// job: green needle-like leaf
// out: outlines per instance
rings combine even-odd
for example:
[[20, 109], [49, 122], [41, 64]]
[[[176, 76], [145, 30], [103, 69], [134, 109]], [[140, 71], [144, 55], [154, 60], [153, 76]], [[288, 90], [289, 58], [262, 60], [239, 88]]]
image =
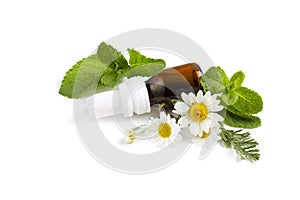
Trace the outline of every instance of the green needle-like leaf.
[[221, 141], [226, 148], [231, 148], [235, 149], [241, 160], [243, 160], [247, 159], [251, 161], [255, 161], [259, 160], [260, 157], [259, 150], [255, 148], [258, 146], [258, 142], [257, 142], [253, 139], [251, 139], [249, 131], [245, 133], [241, 133], [240, 134], [241, 130], [235, 131], [222, 128], [222, 132], [220, 133]]

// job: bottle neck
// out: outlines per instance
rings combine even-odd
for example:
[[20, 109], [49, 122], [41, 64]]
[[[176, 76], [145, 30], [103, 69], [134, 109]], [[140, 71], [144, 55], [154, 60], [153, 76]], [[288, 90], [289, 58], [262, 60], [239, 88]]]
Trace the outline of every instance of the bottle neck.
[[149, 113], [151, 108], [150, 109], [150, 104], [149, 100], [148, 93], [145, 83], [145, 79], [142, 77], [133, 77], [129, 79], [125, 78], [124, 78], [123, 82], [119, 85], [119, 89], [120, 97], [124, 115], [126, 117], [130, 117], [134, 114], [132, 113], [140, 114]]

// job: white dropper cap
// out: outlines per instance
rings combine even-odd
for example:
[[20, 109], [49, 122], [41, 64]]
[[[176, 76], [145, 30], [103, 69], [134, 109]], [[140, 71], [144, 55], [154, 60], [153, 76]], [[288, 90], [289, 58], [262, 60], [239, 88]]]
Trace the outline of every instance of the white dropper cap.
[[146, 78], [140, 77], [133, 77], [129, 79], [124, 78], [123, 82], [119, 84], [118, 88], [114, 90], [104, 92], [94, 95], [94, 113], [96, 118], [99, 118], [111, 116], [119, 114], [124, 114], [124, 117], [129, 117], [133, 116], [133, 113], [139, 114], [150, 113], [150, 103], [147, 89], [145, 83]]

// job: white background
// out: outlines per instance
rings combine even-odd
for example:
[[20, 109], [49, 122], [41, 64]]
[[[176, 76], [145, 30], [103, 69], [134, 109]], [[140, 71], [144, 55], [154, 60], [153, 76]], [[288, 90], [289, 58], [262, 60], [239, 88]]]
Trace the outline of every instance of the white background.
[[[0, 199], [154, 199], [204, 199], [210, 198], [234, 199], [273, 198], [296, 199], [300, 197], [297, 191], [299, 185], [299, 117], [299, 57], [300, 35], [299, 24], [300, 12], [296, 1], [209, 1], [205, 3], [198, 1], [136, 1], [31, 1], [12, 1], [0, 2], [0, 49], [1, 63], [0, 84], [1, 90], [0, 119]], [[260, 142], [261, 160], [255, 163], [245, 162], [237, 162], [230, 151], [219, 146], [204, 160], [198, 161], [198, 148], [191, 148], [186, 155], [173, 165], [160, 172], [144, 175], [129, 175], [116, 172], [103, 166], [91, 157], [82, 145], [78, 137], [72, 115], [72, 101], [57, 94], [60, 82], [68, 68], [75, 62], [93, 51], [100, 42], [125, 31], [148, 27], [169, 29], [182, 33], [197, 42], [211, 57], [215, 64], [222, 66], [230, 74], [241, 69], [246, 73], [245, 85], [258, 91], [264, 97], [264, 110], [260, 115], [264, 126], [252, 131], [254, 137]]]

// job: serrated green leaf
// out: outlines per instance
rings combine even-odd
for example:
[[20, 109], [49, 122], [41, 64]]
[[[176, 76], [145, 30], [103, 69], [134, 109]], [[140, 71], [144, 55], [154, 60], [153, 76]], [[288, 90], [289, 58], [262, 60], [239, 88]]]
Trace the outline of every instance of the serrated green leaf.
[[238, 99], [238, 95], [233, 91], [228, 92], [227, 94], [223, 94], [221, 97], [221, 102], [222, 100], [223, 105], [228, 105], [226, 106], [231, 105], [233, 105]]
[[126, 59], [123, 55], [110, 45], [109, 45], [104, 42], [103, 42], [98, 46], [97, 55], [100, 61], [108, 66], [104, 72], [100, 79], [100, 81], [98, 84], [98, 92], [101, 91], [113, 88], [117, 85], [122, 81], [122, 75], [126, 73], [127, 72], [129, 68], [128, 63]]
[[160, 59], [158, 59], [148, 58], [137, 51], [133, 49], [128, 49], [129, 54], [130, 58], [129, 61], [130, 67], [128, 71], [124, 76], [128, 77], [129, 78], [135, 76], [143, 76], [148, 77], [156, 75], [164, 69], [166, 65], [164, 60]]
[[100, 61], [105, 64], [109, 65], [113, 62], [120, 57], [121, 53], [119, 52], [114, 48], [110, 45], [106, 44], [105, 42], [101, 42], [99, 46], [98, 45], [97, 55]]
[[227, 76], [225, 72], [219, 67], [212, 67], [207, 70], [207, 71], [201, 78], [201, 82], [205, 92], [209, 91], [213, 94], [220, 93], [225, 93], [225, 88], [229, 81]]
[[225, 84], [229, 82], [229, 81], [228, 77], [223, 69], [219, 66], [216, 68], [218, 69], [221, 76], [222, 82], [225, 83]]
[[141, 76], [152, 76], [162, 71], [166, 64], [162, 59], [155, 59], [149, 58], [132, 49], [129, 50], [131, 67], [129, 66], [125, 57], [112, 46], [102, 42], [98, 47], [97, 54], [91, 56], [76, 63], [67, 73], [62, 83], [59, 93], [64, 96], [71, 98], [79, 98], [84, 97], [113, 88], [121, 82], [124, 77]]
[[114, 70], [118, 71], [122, 71], [124, 74], [129, 68], [129, 66], [127, 61], [125, 57], [122, 54], [110, 65], [113, 69], [114, 67]]
[[242, 84], [244, 80], [245, 76], [245, 74], [241, 71], [237, 71], [239, 72], [233, 73], [235, 74], [231, 77], [229, 82], [233, 85], [230, 86], [234, 88], [231, 89], [234, 89], [240, 87], [241, 87]]
[[148, 63], [150, 64], [145, 64], [137, 66], [133, 67], [135, 68], [130, 68], [130, 70], [124, 75], [129, 78], [135, 76], [139, 76], [150, 77], [155, 75], [162, 71], [165, 67], [166, 66], [159, 63]]
[[[226, 110], [225, 114], [224, 123], [228, 125], [233, 127], [244, 128], [256, 128], [260, 126], [261, 126], [261, 121], [258, 117], [250, 115], [246, 115], [240, 116], [233, 113], [228, 110]], [[241, 114], [240, 112], [239, 114]]]
[[123, 78], [125, 73], [128, 71], [129, 67], [127, 61], [123, 55], [120, 55], [117, 59], [112, 62], [106, 69], [102, 76], [101, 75], [100, 81], [98, 87], [102, 87], [107, 89], [112, 88], [113, 88], [121, 82]]
[[130, 55], [129, 63], [131, 67], [133, 67], [145, 64], [151, 64], [153, 63], [163, 65], [165, 66], [166, 64], [164, 60], [160, 59], [147, 58], [147, 57], [143, 55], [139, 52], [133, 49], [128, 49], [129, 57]]
[[117, 72], [116, 74], [115, 70], [109, 67], [105, 70], [105, 71], [101, 77], [101, 85], [102, 85], [106, 88], [113, 88], [116, 84]]
[[246, 118], [252, 119], [256, 118], [256, 117], [250, 114], [248, 114], [238, 111], [240, 110], [235, 109], [235, 107], [228, 105], [230, 106], [227, 106], [225, 107], [226, 111], [230, 111], [232, 113], [241, 117]]
[[237, 110], [243, 113], [248, 114], [256, 114], [260, 112], [262, 110], [263, 106], [263, 102], [261, 96], [257, 93], [256, 92], [245, 87], [240, 87], [236, 89], [235, 90], [235, 94], [238, 95], [238, 99], [237, 100], [232, 106]]
[[66, 74], [66, 75], [63, 80], [60, 88], [59, 93], [60, 94], [69, 98], [79, 98], [88, 96], [95, 93], [95, 91], [100, 78], [107, 66], [99, 61], [97, 55], [93, 55], [89, 57], [84, 59], [83, 59], [75, 64]]

